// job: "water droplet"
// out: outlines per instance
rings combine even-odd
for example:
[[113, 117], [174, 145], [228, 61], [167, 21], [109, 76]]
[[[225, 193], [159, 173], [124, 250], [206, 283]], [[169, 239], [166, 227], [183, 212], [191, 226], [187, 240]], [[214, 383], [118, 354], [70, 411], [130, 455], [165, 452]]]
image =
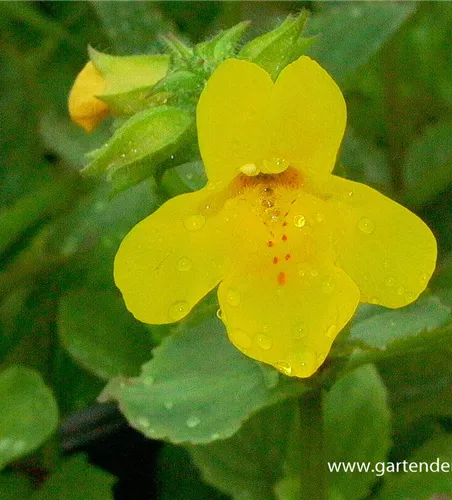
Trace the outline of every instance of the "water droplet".
[[140, 427], [144, 427], [145, 428], [150, 427], [150, 421], [148, 418], [144, 417], [140, 417], [136, 420], [136, 424]]
[[236, 290], [232, 288], [229, 288], [226, 295], [226, 300], [229, 305], [235, 307], [239, 305], [241, 300], [240, 293]]
[[320, 223], [324, 221], [324, 215], [321, 213], [316, 213], [314, 217], [315, 217], [316, 222]]
[[405, 295], [406, 299], [407, 300], [411, 302], [414, 301], [415, 297], [416, 296], [412, 293], [409, 292]]
[[374, 224], [370, 219], [366, 217], [362, 217], [358, 222], [358, 229], [362, 232], [366, 234], [371, 234], [374, 232], [375, 228]]
[[178, 270], [183, 272], [188, 271], [192, 268], [192, 262], [190, 258], [186, 257], [182, 257], [178, 262], [177, 264], [177, 268]]
[[303, 349], [293, 354], [294, 362], [298, 369], [297, 374], [304, 376], [308, 376], [315, 370], [316, 364], [317, 356], [315, 352], [309, 349]]
[[220, 439], [220, 434], [218, 433], [213, 433], [213, 435], [212, 433], [210, 437], [211, 439], [212, 440], [216, 440]]
[[398, 296], [399, 295], [400, 296], [404, 294], [405, 292], [405, 291], [404, 287], [399, 287], [396, 292]]
[[391, 287], [395, 285], [395, 279], [391, 277], [388, 277], [386, 281], [386, 285], [389, 287]]
[[141, 380], [143, 380], [143, 384], [147, 386], [152, 386], [154, 384], [155, 380], [153, 376], [146, 376], [146, 377]]
[[314, 277], [318, 276], [319, 272], [318, 274], [318, 270], [314, 269], [311, 269], [310, 274], [313, 278]]
[[180, 320], [188, 314], [189, 310], [189, 306], [187, 302], [185, 301], [178, 301], [171, 306], [169, 312], [170, 319], [173, 321], [178, 321]]
[[233, 197], [235, 198], [229, 198], [225, 201], [224, 206], [225, 209], [229, 210], [237, 208], [238, 202], [237, 198]]
[[319, 366], [323, 364], [325, 362], [326, 358], [326, 354], [324, 353], [319, 353], [317, 358], [317, 362]]
[[332, 293], [334, 290], [336, 286], [336, 282], [335, 282], [334, 278], [330, 277], [326, 277], [328, 278], [325, 278], [322, 284], [322, 291], [325, 293]]
[[241, 166], [239, 170], [244, 174], [248, 176], [255, 176], [259, 174], [261, 172], [260, 171], [257, 166], [253, 163], [249, 163], [242, 166]]
[[216, 312], [216, 316], [221, 320], [223, 316], [222, 313], [221, 309], [218, 309]]
[[192, 232], [197, 231], [203, 228], [206, 222], [206, 218], [202, 215], [192, 215], [187, 217], [186, 217], [184, 221], [184, 225], [186, 229]]
[[270, 160], [264, 160], [263, 163], [264, 167], [263, 169], [266, 173], [277, 174], [283, 172], [287, 169], [289, 165], [287, 161], [281, 158], [274, 158]]
[[305, 226], [306, 222], [306, 220], [305, 216], [301, 215], [296, 215], [294, 218], [294, 225], [297, 227], [301, 228]]
[[244, 331], [240, 329], [236, 329], [231, 332], [230, 336], [231, 338], [231, 342], [237, 346], [238, 347], [243, 349], [247, 349], [251, 348], [252, 344], [252, 341], [248, 334]]
[[370, 302], [371, 304], [375, 304], [374, 305], [379, 303], [379, 299], [376, 297], [371, 297]]
[[172, 401], [166, 401], [165, 403], [164, 401], [164, 406], [167, 410], [171, 410], [173, 408], [174, 404]]
[[337, 328], [336, 325], [332, 324], [334, 325], [329, 326], [326, 333], [326, 336], [331, 339], [334, 339], [337, 332]]
[[258, 346], [259, 347], [264, 350], [268, 350], [272, 347], [273, 343], [271, 337], [263, 333], [259, 333], [255, 335], [254, 340], [255, 342]]
[[292, 366], [286, 361], [281, 360], [276, 363], [275, 366], [278, 370], [279, 371], [284, 374], [290, 376], [292, 372]]
[[429, 278], [429, 274], [425, 273], [423, 273], [419, 276], [419, 280], [421, 284], [426, 284], [428, 282]]
[[206, 186], [207, 190], [211, 191], [215, 189], [216, 187], [215, 183], [211, 182], [208, 182]]
[[299, 340], [305, 338], [307, 335], [307, 333], [304, 327], [300, 325], [298, 325], [294, 328], [293, 333], [293, 339], [295, 340]]
[[186, 421], [186, 423], [187, 427], [192, 428], [190, 429], [197, 427], [200, 423], [201, 422], [198, 416], [190, 416]]

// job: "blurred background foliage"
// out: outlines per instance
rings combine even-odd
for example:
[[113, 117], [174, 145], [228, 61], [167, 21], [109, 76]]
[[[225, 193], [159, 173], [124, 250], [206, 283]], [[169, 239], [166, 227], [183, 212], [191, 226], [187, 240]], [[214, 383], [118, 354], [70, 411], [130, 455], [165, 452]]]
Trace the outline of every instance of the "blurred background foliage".
[[[289, 500], [300, 497], [298, 466], [303, 459], [302, 427], [295, 402], [317, 384], [329, 386], [324, 410], [328, 457], [332, 460], [452, 460], [452, 388], [450, 307], [452, 303], [452, 5], [447, 2], [214, 2], [0, 1], [0, 182], [0, 424], [0, 496], [1, 500], [106, 499], [116, 498]], [[417, 212], [431, 227], [439, 241], [440, 260], [430, 290], [416, 304], [397, 312], [371, 306], [362, 307], [322, 372], [304, 383], [287, 379], [238, 353], [228, 342], [216, 316], [216, 297], [210, 295], [185, 322], [170, 327], [150, 327], [137, 323], [126, 310], [112, 278], [113, 256], [126, 232], [173, 194], [200, 188], [204, 179], [196, 150], [189, 159], [173, 157], [166, 170], [114, 195], [106, 180], [81, 177], [79, 171], [87, 162], [84, 154], [104, 144], [111, 136], [111, 120], [89, 135], [68, 120], [67, 96], [76, 75], [87, 61], [87, 46], [118, 55], [164, 52], [168, 50], [159, 35], [172, 33], [188, 44], [198, 43], [244, 20], [251, 20], [244, 42], [277, 26], [289, 14], [298, 14], [303, 6], [310, 12], [306, 35], [316, 37], [307, 52], [327, 69], [343, 89], [349, 109], [349, 123], [337, 169], [340, 174], [371, 185]], [[422, 499], [452, 492], [452, 475], [336, 474], [329, 479], [330, 499]], [[100, 400], [117, 399], [127, 420], [145, 436], [178, 444], [152, 444], [129, 429], [113, 404], [94, 404], [109, 380]]]

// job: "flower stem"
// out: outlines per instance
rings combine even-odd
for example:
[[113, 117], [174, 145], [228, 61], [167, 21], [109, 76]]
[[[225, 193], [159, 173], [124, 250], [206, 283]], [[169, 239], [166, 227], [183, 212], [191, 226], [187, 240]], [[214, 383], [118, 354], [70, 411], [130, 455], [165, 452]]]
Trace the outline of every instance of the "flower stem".
[[300, 500], [325, 500], [327, 497], [327, 486], [326, 465], [324, 441], [324, 432], [322, 398], [322, 388], [315, 388], [315, 389], [303, 395], [299, 400], [300, 429], [300, 433], [302, 456], [300, 475], [301, 484], [300, 495]]

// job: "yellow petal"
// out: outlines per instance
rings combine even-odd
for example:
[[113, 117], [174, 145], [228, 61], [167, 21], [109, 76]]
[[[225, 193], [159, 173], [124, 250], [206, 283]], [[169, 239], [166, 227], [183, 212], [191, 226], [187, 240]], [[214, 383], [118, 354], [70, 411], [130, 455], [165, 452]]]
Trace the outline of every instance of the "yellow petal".
[[337, 264], [353, 279], [360, 289], [362, 301], [378, 304], [392, 308], [402, 307], [414, 301], [425, 288], [435, 268], [437, 252], [436, 240], [428, 226], [417, 216], [405, 208], [366, 185], [331, 176], [329, 184], [323, 187], [326, 195], [332, 197], [327, 201], [332, 211], [330, 216], [337, 244]]
[[[286, 188], [284, 182], [280, 185], [271, 178], [261, 184], [252, 177], [248, 184], [254, 187], [243, 190], [235, 201], [235, 211], [238, 221], [229, 246], [229, 262], [225, 277], [220, 285], [218, 292], [222, 316], [232, 343], [248, 356], [272, 365], [291, 376], [308, 377], [322, 364], [336, 335], [345, 325], [355, 310], [359, 300], [359, 291], [351, 279], [340, 269], [333, 265], [333, 256], [319, 210], [324, 205], [323, 201], [305, 193]], [[291, 172], [282, 176], [283, 181], [288, 181]]]
[[106, 89], [106, 83], [102, 75], [94, 66], [92, 62], [88, 62], [77, 77], [70, 93], [68, 105], [70, 116], [73, 122], [81, 126], [89, 133], [96, 128], [108, 114], [108, 105], [94, 96], [104, 93]]
[[245, 61], [233, 59], [228, 59], [219, 66], [207, 83], [201, 95], [197, 109], [198, 140], [207, 175], [210, 181], [228, 181], [238, 174], [241, 167], [245, 165], [253, 165], [262, 158], [262, 135], [264, 130], [265, 120], [264, 115], [268, 102], [273, 83], [270, 77], [265, 71], [255, 64]]
[[302, 377], [310, 377], [324, 361], [338, 332], [342, 329], [352, 316], [359, 302], [359, 291], [351, 279], [340, 269], [326, 262], [306, 265], [304, 275], [288, 274], [286, 283], [280, 285], [277, 281], [278, 271], [265, 261], [257, 260], [253, 262], [247, 262], [224, 279], [220, 285], [218, 293], [222, 314], [231, 342], [246, 355], [258, 360], [272, 365], [287, 375]]
[[114, 274], [116, 283], [123, 295], [127, 307], [137, 319], [146, 323], [163, 324], [177, 321], [186, 316], [196, 303], [218, 284], [223, 275], [226, 252], [223, 246], [228, 239], [228, 223], [224, 219], [223, 213], [218, 211], [215, 193], [206, 188], [200, 191], [175, 197], [168, 201], [154, 213], [135, 226], [122, 242], [115, 259]]
[[339, 146], [343, 136], [346, 122], [346, 107], [344, 99], [340, 90], [329, 74], [314, 61], [304, 55], [283, 69], [277, 80], [272, 93], [269, 108], [269, 121], [271, 128], [270, 149], [269, 156], [284, 159], [292, 165], [318, 174], [331, 172], [334, 166]]

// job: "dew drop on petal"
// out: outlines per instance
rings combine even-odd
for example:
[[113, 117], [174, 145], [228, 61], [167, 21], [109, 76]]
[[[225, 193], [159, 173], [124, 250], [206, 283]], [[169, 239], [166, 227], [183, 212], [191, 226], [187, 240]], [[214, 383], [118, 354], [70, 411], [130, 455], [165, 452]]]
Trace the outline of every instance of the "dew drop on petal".
[[216, 316], [221, 320], [223, 316], [222, 314], [222, 310], [220, 309], [219, 308], [216, 312]]
[[326, 354], [324, 353], [319, 353], [317, 357], [317, 362], [319, 366], [321, 365], [325, 362], [326, 358]]
[[263, 333], [259, 333], [255, 335], [254, 340], [258, 347], [259, 347], [264, 350], [270, 350], [273, 344], [271, 337]]
[[315, 352], [309, 349], [303, 349], [303, 350], [296, 352], [293, 356], [294, 361], [297, 366], [298, 372], [301, 376], [308, 376], [316, 369], [317, 356]]
[[235, 307], [239, 305], [241, 300], [240, 293], [236, 290], [232, 288], [229, 288], [226, 295], [226, 300], [229, 305]]
[[292, 366], [286, 361], [281, 360], [276, 363], [275, 366], [278, 370], [279, 371], [284, 374], [290, 376], [292, 372]]
[[189, 271], [192, 267], [192, 262], [190, 258], [186, 257], [182, 257], [178, 262], [177, 265], [177, 269], [182, 272]]
[[313, 278], [314, 277], [318, 276], [319, 273], [318, 272], [316, 269], [311, 269], [310, 274]]
[[334, 324], [330, 326], [329, 326], [326, 332], [326, 336], [331, 339], [334, 339], [337, 332], [337, 328], [335, 324]]
[[186, 425], [191, 429], [197, 427], [200, 423], [201, 422], [199, 417], [195, 416], [190, 416], [186, 421]]
[[419, 280], [421, 284], [425, 284], [427, 283], [429, 279], [429, 275], [427, 273], [423, 273], [419, 276]]
[[372, 297], [371, 296], [370, 303], [375, 305], [379, 303], [379, 299], [376, 297]]
[[334, 290], [336, 286], [336, 282], [335, 282], [334, 278], [330, 277], [326, 277], [323, 282], [322, 285], [322, 291], [325, 293], [332, 293]]
[[294, 218], [294, 225], [299, 228], [300, 228], [304, 227], [306, 223], [306, 219], [305, 216], [301, 215], [296, 215]]
[[395, 279], [391, 277], [388, 277], [386, 281], [386, 285], [389, 287], [391, 287], [395, 285]]
[[184, 225], [187, 230], [192, 232], [197, 231], [203, 228], [206, 222], [206, 218], [202, 215], [193, 215], [186, 217], [184, 220]]
[[362, 217], [358, 222], [358, 229], [362, 232], [366, 234], [371, 234], [374, 232], [375, 228], [373, 221], [366, 217]]
[[307, 335], [307, 333], [304, 327], [300, 325], [298, 325], [294, 328], [293, 333], [293, 339], [295, 340], [299, 340], [305, 338]]
[[169, 312], [170, 319], [173, 321], [178, 321], [187, 315], [189, 311], [189, 306], [187, 302], [185, 301], [178, 301], [171, 306]]
[[319, 212], [320, 213], [316, 213], [314, 217], [315, 217], [316, 222], [320, 223], [324, 221], [324, 216], [323, 214]]
[[231, 339], [231, 342], [238, 347], [243, 349], [247, 349], [251, 348], [252, 344], [252, 341], [249, 335], [244, 331], [240, 329], [233, 329], [230, 335]]
[[406, 299], [406, 300], [411, 302], [415, 299], [415, 295], [414, 294], [409, 292], [405, 295]]
[[397, 295], [402, 296], [405, 292], [405, 291], [404, 287], [399, 287], [396, 291]]

